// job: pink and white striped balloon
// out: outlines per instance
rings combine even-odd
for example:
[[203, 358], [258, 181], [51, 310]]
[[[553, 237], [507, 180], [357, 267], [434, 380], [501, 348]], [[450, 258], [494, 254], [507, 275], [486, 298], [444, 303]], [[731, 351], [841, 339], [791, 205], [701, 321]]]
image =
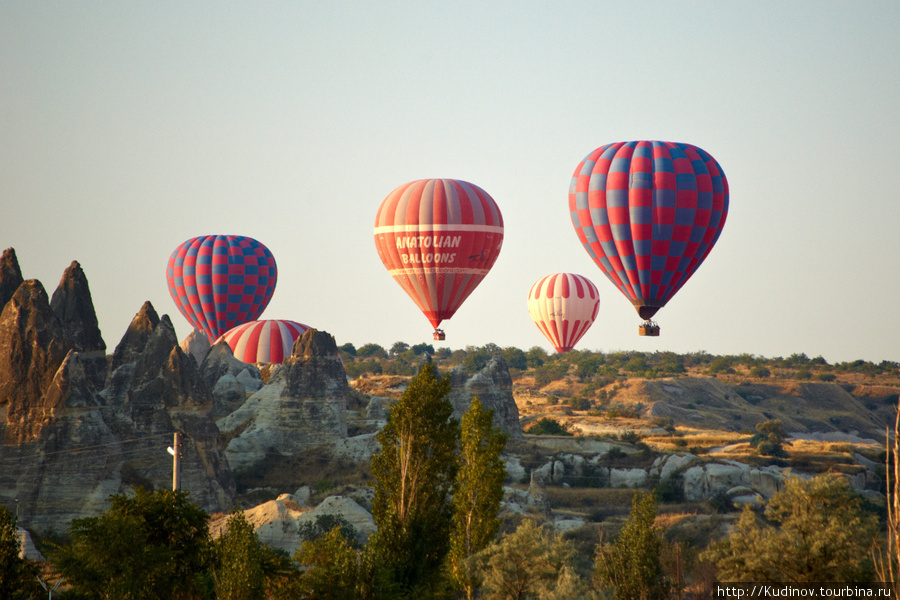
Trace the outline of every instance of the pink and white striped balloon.
[[535, 282], [529, 291], [527, 304], [529, 312], [536, 325], [559, 353], [571, 350], [591, 326], [597, 315], [599, 307], [599, 296], [597, 288], [591, 281], [580, 275], [568, 273], [555, 273], [543, 277]]
[[236, 358], [247, 363], [280, 363], [291, 355], [294, 341], [310, 327], [303, 324], [288, 320], [259, 320], [245, 323], [231, 329], [221, 336], [217, 341], [224, 340], [232, 350]]

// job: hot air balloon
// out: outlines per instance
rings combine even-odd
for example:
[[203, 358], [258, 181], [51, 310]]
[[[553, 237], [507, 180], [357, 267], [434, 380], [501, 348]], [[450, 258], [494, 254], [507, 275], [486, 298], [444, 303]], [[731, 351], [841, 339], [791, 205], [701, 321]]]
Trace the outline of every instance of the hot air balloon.
[[491, 197], [481, 188], [465, 181], [450, 179], [425, 179], [407, 183], [398, 187], [385, 198], [377, 212], [374, 230], [375, 243], [379, 256], [391, 275], [414, 301], [435, 329], [434, 340], [444, 340], [444, 332], [438, 328], [442, 321], [451, 317], [486, 275], [498, 257], [503, 239], [503, 221], [499, 208]]
[[559, 353], [571, 350], [591, 326], [597, 315], [599, 307], [599, 297], [598, 290], [592, 282], [581, 275], [568, 273], [556, 273], [542, 277], [534, 283], [529, 292], [527, 304], [530, 315], [540, 330]]
[[729, 202], [729, 187], [723, 171], [713, 157], [703, 150], [690, 144], [658, 141], [631, 141], [604, 145], [590, 153], [576, 168], [570, 184], [569, 206], [572, 222], [580, 241], [594, 261], [612, 282], [631, 302], [644, 321], [639, 328], [640, 335], [658, 335], [659, 327], [650, 320], [690, 278], [707, 256], [720, 235], [726, 219]]
[[167, 280], [170, 293], [176, 305], [192, 326], [205, 332], [211, 342], [235, 326], [257, 319], [268, 304], [273, 294], [277, 278], [277, 267], [271, 252], [261, 243], [249, 237], [230, 235], [210, 235], [192, 238], [179, 245], [168, 259]]
[[224, 341], [228, 344], [236, 358], [247, 363], [280, 363], [291, 354], [295, 340], [307, 330], [309, 326], [289, 320], [258, 320], [245, 323], [230, 330], [221, 336], [217, 341]]

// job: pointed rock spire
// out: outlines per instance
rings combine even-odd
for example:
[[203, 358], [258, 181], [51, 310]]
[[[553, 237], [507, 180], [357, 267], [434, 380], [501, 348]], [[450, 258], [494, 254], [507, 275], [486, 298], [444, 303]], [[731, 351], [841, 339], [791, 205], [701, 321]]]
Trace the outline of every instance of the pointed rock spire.
[[135, 362], [143, 351], [152, 333], [160, 322], [158, 315], [150, 302], [146, 301], [133, 319], [120, 342], [116, 347], [113, 358], [112, 369], [114, 371], [124, 364]]
[[18, 288], [24, 281], [17, 259], [16, 254], [14, 249], [10, 247], [3, 251], [2, 255], [0, 255], [0, 312], [13, 295]]
[[45, 393], [73, 344], [66, 329], [52, 311], [46, 292], [38, 280], [27, 280], [20, 285], [0, 314], [0, 406], [8, 403], [6, 442], [15, 444], [33, 439], [39, 434], [43, 418], [35, 419], [35, 415], [44, 414]]
[[102, 338], [93, 304], [88, 281], [78, 261], [73, 261], [65, 271], [50, 301], [50, 306], [58, 318], [67, 328], [75, 344], [75, 349], [80, 352], [99, 351], [105, 352], [106, 345]]

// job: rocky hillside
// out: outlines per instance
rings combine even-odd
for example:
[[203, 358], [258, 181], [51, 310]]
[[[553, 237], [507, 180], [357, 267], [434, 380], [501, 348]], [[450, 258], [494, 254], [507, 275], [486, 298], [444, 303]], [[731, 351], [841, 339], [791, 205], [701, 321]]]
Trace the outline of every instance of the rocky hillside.
[[[176, 431], [183, 435], [181, 485], [202, 508], [212, 513], [229, 511], [237, 501], [246, 504], [296, 490], [304, 481], [320, 482], [327, 464], [336, 465], [335, 478], [350, 476], [354, 483], [366, 483], [363, 471], [376, 448], [375, 433], [384, 423], [394, 394], [372, 395], [351, 387], [334, 339], [325, 332], [310, 330], [295, 342], [292, 355], [281, 364], [259, 367], [236, 360], [225, 343], [211, 347], [204, 336], [192, 334], [179, 343], [168, 315], [159, 316], [149, 302], [142, 306], [111, 355], [99, 332], [87, 278], [78, 263], [73, 261], [50, 298], [40, 281], [23, 279], [14, 249], [6, 249], [0, 258], [0, 489], [0, 503], [19, 514], [19, 524], [38, 531], [64, 531], [72, 519], [101, 513], [112, 493], [127, 493], [132, 487], [170, 487], [172, 480], [172, 459], [166, 451]], [[453, 372], [452, 399], [459, 415], [468, 408], [474, 393], [495, 410], [496, 424], [514, 436], [522, 436], [509, 372], [501, 358], [470, 376], [464, 369]], [[278, 490], [268, 487], [275, 480]]]

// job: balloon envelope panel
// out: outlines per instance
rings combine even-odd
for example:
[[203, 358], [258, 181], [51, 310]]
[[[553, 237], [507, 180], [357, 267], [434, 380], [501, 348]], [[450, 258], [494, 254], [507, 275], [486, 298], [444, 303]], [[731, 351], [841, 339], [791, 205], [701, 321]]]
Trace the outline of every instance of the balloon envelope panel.
[[385, 198], [376, 215], [374, 231], [375, 244], [380, 258], [391, 275], [412, 299], [435, 328], [445, 319], [449, 319], [486, 275], [498, 257], [503, 241], [503, 221], [498, 205], [482, 188], [464, 181], [449, 179], [425, 179], [407, 183], [398, 187]]
[[221, 336], [218, 341], [224, 340], [232, 350], [236, 358], [247, 363], [280, 363], [291, 354], [295, 340], [308, 330], [309, 326], [289, 320], [260, 320], [242, 324], [230, 330]]
[[599, 294], [595, 285], [589, 280], [581, 275], [568, 273], [556, 273], [543, 277], [535, 282], [529, 291], [527, 304], [530, 315], [539, 329], [559, 353], [571, 350], [593, 324], [599, 309]]
[[271, 252], [261, 243], [249, 237], [230, 235], [210, 235], [192, 238], [179, 245], [168, 259], [167, 280], [170, 293], [176, 305], [192, 326], [205, 332], [211, 341], [235, 326], [258, 318], [271, 300], [277, 280], [277, 267]]
[[672, 297], [694, 273], [709, 253], [719, 237], [727, 216], [729, 201], [728, 182], [719, 163], [704, 150], [690, 144], [656, 141], [631, 141], [604, 145], [590, 153], [576, 168], [571, 181], [569, 195], [570, 216], [579, 239], [590, 256], [611, 281], [632, 303], [643, 319], [648, 319]]

